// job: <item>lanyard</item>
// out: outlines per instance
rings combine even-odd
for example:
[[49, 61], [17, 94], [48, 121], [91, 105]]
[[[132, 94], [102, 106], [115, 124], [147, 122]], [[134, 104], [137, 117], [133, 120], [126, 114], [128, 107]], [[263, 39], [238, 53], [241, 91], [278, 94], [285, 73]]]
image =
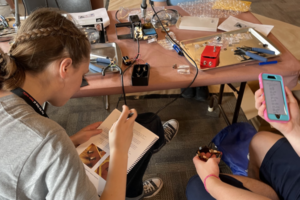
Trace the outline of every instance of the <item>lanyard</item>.
[[13, 90], [10, 91], [12, 92], [21, 98], [26, 101], [26, 103], [32, 107], [36, 112], [45, 117], [49, 118], [46, 113], [41, 106], [32, 96], [22, 89], [21, 88], [17, 88]]

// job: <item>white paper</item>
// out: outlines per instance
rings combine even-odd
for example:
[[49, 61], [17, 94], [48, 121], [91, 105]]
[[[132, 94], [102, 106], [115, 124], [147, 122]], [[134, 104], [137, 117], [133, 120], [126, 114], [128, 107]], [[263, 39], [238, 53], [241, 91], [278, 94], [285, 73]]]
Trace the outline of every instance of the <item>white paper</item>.
[[[109, 146], [108, 133], [114, 122], [116, 122], [120, 116], [121, 112], [115, 109], [105, 120], [97, 129], [102, 129], [102, 133], [91, 138], [86, 142], [82, 144], [76, 148], [80, 158], [84, 164], [85, 169], [87, 175], [97, 190], [100, 197], [105, 187], [106, 181], [107, 170], [109, 166], [109, 159], [110, 153]], [[133, 129], [133, 137], [131, 145], [128, 154], [128, 159], [127, 174], [132, 167], [136, 164], [148, 149], [146, 149], [150, 147], [157, 141], [159, 137], [135, 121]], [[91, 157], [95, 157], [96, 159], [90, 160]], [[93, 151], [93, 153], [88, 153], [88, 151]]]
[[226, 31], [231, 31], [236, 30], [242, 28], [253, 28], [257, 31], [261, 33], [265, 36], [266, 36], [270, 33], [274, 26], [272, 25], [268, 25], [256, 24], [241, 20], [232, 16], [231, 16], [223, 22], [223, 23], [219, 25], [218, 29]]
[[182, 17], [178, 28], [181, 29], [191, 30], [208, 31], [212, 31], [216, 32], [219, 20], [218, 18], [205, 18], [189, 16], [184, 16]]
[[106, 26], [110, 25], [110, 20], [108, 16], [107, 12], [105, 8], [101, 8], [99, 9], [98, 9], [86, 12], [74, 13], [70, 13], [71, 16], [81, 25], [89, 25], [103, 23], [98, 19], [101, 18], [102, 18], [104, 26], [104, 27], [108, 27]]

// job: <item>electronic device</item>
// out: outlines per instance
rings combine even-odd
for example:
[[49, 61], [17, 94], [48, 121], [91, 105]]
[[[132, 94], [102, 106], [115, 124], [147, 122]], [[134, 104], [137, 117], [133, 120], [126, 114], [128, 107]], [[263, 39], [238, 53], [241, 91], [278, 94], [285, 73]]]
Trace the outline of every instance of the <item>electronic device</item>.
[[197, 152], [197, 154], [200, 160], [205, 161], [205, 162], [214, 155], [217, 157], [215, 158], [221, 158], [222, 156], [222, 152], [220, 151], [215, 150], [210, 148], [206, 146], [200, 146]]
[[219, 46], [206, 46], [204, 50], [201, 55], [200, 61], [200, 65], [202, 69], [207, 68], [214, 68], [218, 66], [220, 61], [219, 62], [219, 57], [221, 49], [221, 47]]
[[[133, 15], [129, 17], [130, 21], [130, 22], [121, 23], [117, 23], [115, 24], [116, 30], [116, 34], [118, 39], [126, 39], [143, 40], [147, 40], [153, 38], [157, 38], [157, 34], [155, 29], [153, 27], [149, 27], [145, 24], [142, 24], [138, 16], [137, 15]], [[128, 28], [129, 30], [129, 34], [118, 35], [118, 29], [122, 29], [119, 32], [123, 33], [124, 32], [124, 28]]]
[[289, 110], [288, 108], [284, 86], [283, 80], [282, 76], [273, 74], [260, 73], [262, 74], [259, 74], [259, 82], [260, 88], [264, 88], [264, 92], [266, 108], [264, 112], [264, 117], [266, 121], [271, 122], [279, 122], [284, 123], [290, 120]]

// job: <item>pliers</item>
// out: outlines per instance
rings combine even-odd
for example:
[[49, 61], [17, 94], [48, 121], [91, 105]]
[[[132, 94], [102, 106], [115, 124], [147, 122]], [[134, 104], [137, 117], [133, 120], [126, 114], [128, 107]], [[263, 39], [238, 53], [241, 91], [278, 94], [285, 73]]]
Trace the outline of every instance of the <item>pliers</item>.
[[245, 55], [255, 60], [258, 60], [263, 62], [267, 62], [267, 58], [254, 53], [252, 53], [249, 51], [260, 53], [264, 53], [272, 55], [275, 55], [275, 52], [267, 49], [258, 48], [246, 47], [237, 47], [237, 50], [235, 50], [235, 55], [239, 55], [241, 56]]

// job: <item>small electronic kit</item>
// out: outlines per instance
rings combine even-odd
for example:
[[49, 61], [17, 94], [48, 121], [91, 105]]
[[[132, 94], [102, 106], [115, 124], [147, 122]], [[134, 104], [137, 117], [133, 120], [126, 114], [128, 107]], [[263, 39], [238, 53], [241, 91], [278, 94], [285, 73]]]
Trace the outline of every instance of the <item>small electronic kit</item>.
[[217, 157], [215, 158], [221, 158], [222, 156], [222, 152], [220, 151], [216, 151], [218, 150], [211, 149], [206, 146], [202, 147], [199, 147], [199, 151], [198, 149], [197, 154], [200, 160], [205, 161], [205, 162], [214, 155]]
[[201, 68], [214, 68], [218, 66], [219, 62], [219, 56], [221, 49], [221, 47], [217, 46], [206, 46], [204, 50], [201, 55], [201, 60], [200, 64]]
[[128, 57], [129, 56], [125, 56], [123, 57], [122, 58], [123, 62], [125, 65], [129, 65], [132, 64], [133, 60]]
[[146, 63], [147, 64], [138, 64], [134, 65], [132, 73], [132, 85], [135, 86], [148, 86], [150, 71], [150, 65]]
[[[157, 38], [157, 34], [155, 30], [151, 25], [149, 28], [148, 24], [142, 24], [138, 16], [137, 15], [133, 15], [129, 17], [130, 21], [131, 22], [119, 23], [115, 24], [116, 30], [116, 34], [118, 39], [127, 39], [142, 40], [146, 40], [154, 38]], [[123, 28], [128, 28], [129, 30], [129, 34], [118, 35], [118, 31], [117, 30]]]

